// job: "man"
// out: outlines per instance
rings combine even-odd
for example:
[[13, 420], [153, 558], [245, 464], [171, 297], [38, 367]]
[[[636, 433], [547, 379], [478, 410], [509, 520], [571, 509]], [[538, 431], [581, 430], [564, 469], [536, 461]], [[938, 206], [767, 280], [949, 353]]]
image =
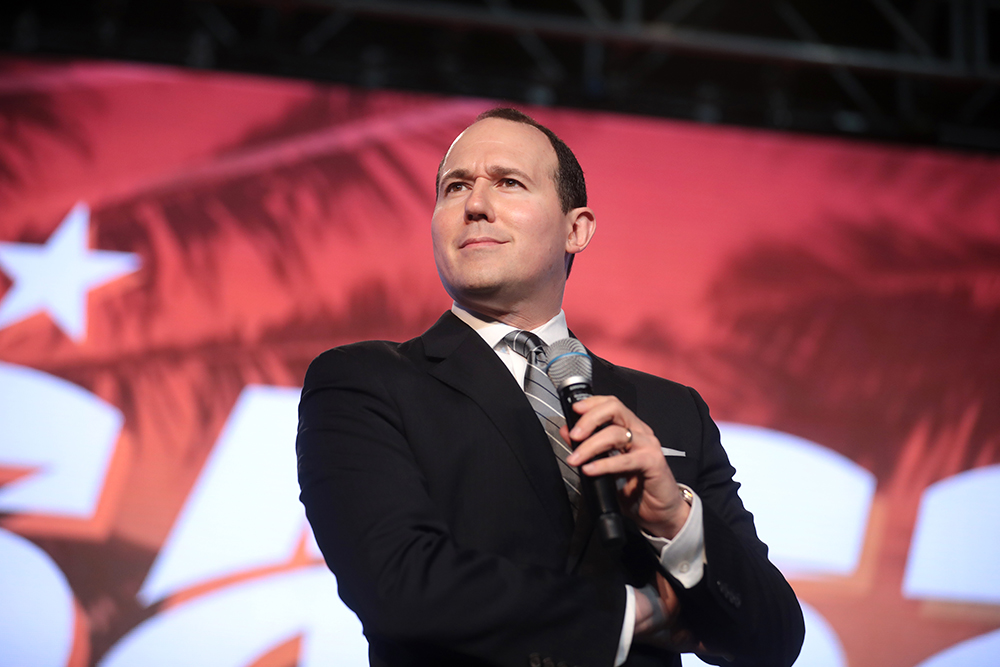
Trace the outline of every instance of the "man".
[[[738, 487], [706, 407], [694, 390], [594, 358], [594, 397], [577, 404], [580, 420], [571, 433], [563, 425], [560, 439], [581, 443], [563, 463], [526, 394], [529, 360], [516, 352], [509, 333], [530, 330], [548, 344], [569, 334], [560, 306], [572, 258], [588, 246], [596, 227], [579, 166], [564, 142], [520, 112], [499, 108], [483, 115], [456, 139], [440, 164], [432, 229], [435, 263], [455, 306], [422, 336], [401, 344], [375, 341], [336, 348], [318, 357], [308, 370], [302, 396], [297, 450], [301, 497], [319, 545], [338, 580], [340, 596], [362, 619], [373, 665], [679, 665], [678, 650], [695, 650], [718, 664], [790, 665], [798, 654], [803, 634], [802, 615], [791, 588], [771, 564], [736, 493]], [[621, 480], [620, 500], [627, 518], [628, 540], [623, 549], [607, 549], [594, 535], [592, 514], [577, 493], [578, 467], [585, 476], [612, 474]], [[613, 450], [619, 455], [593, 460], [594, 455]]]

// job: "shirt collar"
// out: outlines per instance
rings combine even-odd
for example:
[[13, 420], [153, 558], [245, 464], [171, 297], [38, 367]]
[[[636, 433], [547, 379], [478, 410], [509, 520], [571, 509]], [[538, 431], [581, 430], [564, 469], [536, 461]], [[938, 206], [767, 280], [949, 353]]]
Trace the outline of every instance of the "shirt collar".
[[[476, 331], [490, 347], [495, 349], [505, 336], [516, 328], [473, 312], [453, 303], [452, 312], [460, 319]], [[564, 312], [560, 310], [552, 319], [531, 332], [537, 335], [547, 344], [569, 337], [569, 333]]]

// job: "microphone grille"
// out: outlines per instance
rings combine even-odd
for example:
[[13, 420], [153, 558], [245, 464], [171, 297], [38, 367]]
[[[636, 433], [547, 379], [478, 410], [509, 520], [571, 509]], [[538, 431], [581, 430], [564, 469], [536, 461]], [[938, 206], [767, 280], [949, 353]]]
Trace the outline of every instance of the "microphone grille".
[[577, 381], [582, 380], [590, 385], [592, 378], [592, 361], [585, 348], [576, 338], [563, 338], [548, 346], [547, 357], [549, 361], [546, 371], [555, 388], [561, 389], [575, 379]]

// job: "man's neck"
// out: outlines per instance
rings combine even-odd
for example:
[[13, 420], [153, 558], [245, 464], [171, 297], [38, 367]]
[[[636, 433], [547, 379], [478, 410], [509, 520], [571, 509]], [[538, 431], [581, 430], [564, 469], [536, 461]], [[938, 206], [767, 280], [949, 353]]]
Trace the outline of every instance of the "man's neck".
[[469, 305], [456, 300], [454, 305], [469, 312], [481, 319], [487, 321], [497, 321], [515, 328], [527, 331], [533, 330], [548, 322], [559, 313], [561, 309], [558, 304], [554, 309], [527, 309], [519, 310], [495, 309], [481, 304]]

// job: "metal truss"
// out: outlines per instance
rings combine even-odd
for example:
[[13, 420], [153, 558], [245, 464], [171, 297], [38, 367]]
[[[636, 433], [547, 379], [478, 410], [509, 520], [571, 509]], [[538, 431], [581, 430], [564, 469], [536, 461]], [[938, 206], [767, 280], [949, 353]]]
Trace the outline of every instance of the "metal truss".
[[693, 119], [1000, 152], [1000, 0], [651, 0], [190, 0], [183, 2], [124, 0], [11, 0], [0, 16], [9, 25], [0, 34], [0, 49], [14, 52], [123, 58], [336, 81], [371, 87], [389, 87]]
[[[580, 16], [516, 9], [508, 1], [488, 0], [480, 7], [460, 2], [371, 0], [314, 0], [301, 4], [326, 7], [342, 12], [396, 21], [408, 21], [548, 37], [740, 60], [785, 63], [806, 66], [837, 67], [897, 75], [948, 80], [962, 80], [1000, 84], [1000, 67], [990, 64], [988, 57], [988, 31], [976, 29], [965, 19], [969, 9], [984, 14], [988, 4], [985, 0], [946, 0], [957, 11], [950, 57], [940, 57], [890, 0], [867, 0], [898, 35], [899, 49], [886, 50], [825, 43], [790, 2], [772, 2], [771, 6], [794, 31], [799, 39], [783, 39], [762, 35], [730, 33], [683, 26], [683, 22], [669, 18], [689, 14], [707, 0], [676, 0], [652, 20], [643, 20], [644, 0], [623, 3], [631, 10], [615, 18], [601, 0], [575, 0]], [[985, 22], [974, 24], [985, 29]]]

